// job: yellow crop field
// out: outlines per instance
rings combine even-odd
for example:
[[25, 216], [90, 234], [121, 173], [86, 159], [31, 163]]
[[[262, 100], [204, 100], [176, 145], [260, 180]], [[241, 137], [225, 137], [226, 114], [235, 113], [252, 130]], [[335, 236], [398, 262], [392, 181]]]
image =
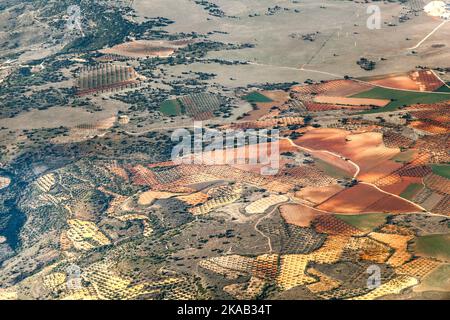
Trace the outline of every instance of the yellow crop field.
[[394, 254], [388, 259], [387, 263], [395, 267], [400, 266], [406, 262], [411, 258], [411, 254], [407, 250], [408, 242], [414, 237], [405, 235], [393, 234], [389, 234], [373, 232], [368, 235], [372, 238], [376, 240], [386, 244], [391, 247], [395, 249]]
[[145, 284], [132, 285], [132, 279], [125, 278], [117, 275], [112, 272], [109, 264], [105, 263], [98, 263], [88, 267], [83, 273], [83, 277], [89, 281], [95, 289], [98, 296], [101, 299], [113, 300], [118, 299], [132, 299], [137, 296], [144, 293]]
[[110, 240], [103, 234], [93, 222], [80, 220], [77, 219], [67, 220], [70, 227], [67, 233], [67, 237], [71, 240], [74, 247], [79, 250], [89, 250], [99, 246], [102, 246], [110, 244]]
[[17, 292], [9, 290], [10, 289], [4, 289], [0, 288], [0, 301], [3, 300], [16, 300], [18, 297]]
[[255, 214], [264, 213], [266, 210], [275, 205], [288, 201], [289, 199], [287, 196], [283, 195], [270, 195], [270, 196], [259, 199], [249, 205], [245, 208], [245, 211], [250, 214]]
[[397, 294], [401, 293], [405, 289], [411, 287], [418, 284], [418, 280], [411, 276], [405, 275], [401, 275], [381, 285], [377, 288], [367, 294], [350, 299], [351, 300], [374, 300], [383, 296], [393, 294]]
[[313, 268], [309, 269], [308, 268], [308, 273], [312, 275], [316, 276], [320, 279], [318, 282], [307, 285], [307, 287], [311, 292], [316, 293], [328, 291], [332, 290], [339, 287], [341, 284], [341, 282], [328, 276]]
[[337, 262], [340, 258], [347, 243], [350, 237], [342, 236], [328, 236], [323, 246], [319, 249], [309, 254], [310, 259], [318, 263], [333, 263]]
[[188, 195], [179, 196], [176, 198], [190, 205], [194, 205], [193, 206], [203, 203], [208, 200], [208, 195], [202, 192], [199, 192]]
[[150, 190], [150, 191], [143, 192], [139, 197], [138, 202], [139, 205], [148, 205], [152, 204], [155, 200], [162, 199], [167, 199], [177, 195], [177, 194], [169, 192], [165, 192], [157, 191]]
[[389, 247], [384, 244], [367, 237], [352, 237], [347, 244], [346, 249], [357, 251], [360, 259], [372, 261], [378, 263], [384, 263], [389, 257], [391, 253]]
[[57, 291], [59, 287], [65, 286], [66, 282], [66, 273], [56, 272], [48, 275], [44, 277], [43, 283], [46, 288], [52, 291]]
[[251, 277], [248, 283], [232, 284], [224, 287], [223, 290], [235, 298], [241, 300], [249, 300], [254, 299], [259, 296], [266, 285], [265, 281], [255, 277]]
[[199, 266], [208, 270], [222, 275], [228, 279], [237, 279], [239, 276], [249, 274], [252, 270], [254, 258], [243, 257], [238, 255], [231, 255], [229, 256], [217, 257], [204, 260], [199, 262]]
[[293, 254], [291, 255], [285, 255], [281, 257], [281, 263], [280, 272], [277, 278], [277, 284], [285, 290], [301, 285], [309, 284], [317, 281], [312, 277], [305, 274], [306, 268], [309, 260], [307, 255]]
[[47, 192], [55, 185], [56, 181], [55, 175], [52, 173], [50, 173], [40, 177], [36, 180], [36, 184], [39, 189], [43, 192]]
[[214, 198], [209, 200], [205, 202], [199, 206], [194, 207], [188, 210], [194, 215], [201, 215], [206, 214], [214, 209], [233, 203], [241, 198], [242, 189], [241, 185], [237, 184], [231, 189], [222, 189], [223, 193], [219, 192], [217, 194]]
[[441, 265], [443, 263], [427, 258], [423, 258], [421, 257], [405, 264], [400, 267], [396, 268], [396, 274], [404, 274], [412, 276], [421, 279]]

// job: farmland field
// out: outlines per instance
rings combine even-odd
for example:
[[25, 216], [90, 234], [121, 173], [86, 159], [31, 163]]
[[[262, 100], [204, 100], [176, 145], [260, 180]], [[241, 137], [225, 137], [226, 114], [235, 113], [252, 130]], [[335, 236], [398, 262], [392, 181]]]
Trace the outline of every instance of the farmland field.
[[243, 96], [243, 99], [249, 102], [255, 103], [260, 102], [264, 103], [265, 102], [272, 102], [272, 100], [264, 95], [258, 92], [253, 92]]
[[423, 187], [423, 185], [421, 184], [414, 184], [415, 183], [408, 185], [408, 187], [399, 195], [402, 197], [409, 200], [417, 194]]
[[363, 231], [372, 231], [376, 228], [384, 224], [389, 214], [371, 213], [368, 214], [356, 215], [336, 215], [336, 217]]
[[445, 178], [450, 179], [450, 165], [432, 165], [431, 167], [433, 171], [435, 174]]
[[419, 255], [429, 257], [433, 257], [446, 260], [446, 261], [450, 261], [450, 235], [444, 235], [438, 234], [440, 235], [430, 235], [417, 238], [414, 244], [416, 250]]
[[160, 111], [164, 114], [169, 116], [173, 115], [174, 116], [182, 114], [182, 108], [180, 104], [177, 99], [172, 99], [174, 100], [168, 100], [163, 102], [160, 107]]
[[430, 93], [414, 92], [390, 89], [377, 87], [368, 91], [354, 95], [351, 97], [359, 98], [382, 99], [388, 99], [393, 100], [385, 107], [362, 112], [363, 114], [368, 113], [388, 112], [396, 110], [401, 107], [419, 103], [426, 104], [436, 103], [444, 101], [450, 100], [450, 95], [443, 93]]
[[[351, 300], [382, 300], [450, 299], [449, 265], [450, 207], [450, 92], [444, 83], [450, 83], [450, 23], [424, 7], [432, 0], [349, 1], [323, 0], [61, 0], [5, 0], [0, 6], [0, 300], [181, 300], [184, 308], [162, 310], [168, 314], [177, 312], [179, 317], [214, 318], [207, 306], [213, 301], [274, 301], [270, 316], [279, 317], [276, 300], [315, 300]], [[205, 307], [188, 308], [197, 301], [205, 301]]]

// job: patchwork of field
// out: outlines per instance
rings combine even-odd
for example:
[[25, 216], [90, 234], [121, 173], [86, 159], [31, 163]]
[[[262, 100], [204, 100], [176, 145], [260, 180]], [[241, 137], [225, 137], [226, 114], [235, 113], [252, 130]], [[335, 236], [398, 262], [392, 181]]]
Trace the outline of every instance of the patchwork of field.
[[435, 75], [435, 73], [429, 70], [419, 70], [403, 74], [397, 74], [381, 76], [370, 78], [364, 78], [364, 80], [381, 87], [385, 87], [394, 89], [398, 89], [420, 91], [428, 91], [430, 92], [435, 91], [445, 84]]
[[[103, 20], [87, 19], [91, 33], [73, 41], [61, 40], [62, 50], [40, 59], [40, 45], [22, 52], [23, 44], [5, 40], [0, 51], [9, 48], [8, 55], [0, 60], [3, 104], [20, 108], [20, 114], [0, 120], [0, 299], [177, 300], [281, 299], [346, 300], [403, 299], [449, 293], [450, 237], [450, 95], [447, 89], [450, 33], [445, 27], [425, 38], [441, 22], [422, 13], [420, 1], [378, 1], [383, 20], [382, 29], [367, 29], [367, 1], [270, 0], [137, 0], [125, 3], [131, 8], [101, 10]], [[232, 135], [216, 147], [187, 133], [198, 132], [220, 136]], [[187, 134], [184, 141], [194, 147], [189, 152], [175, 154], [177, 129]], [[8, 1], [8, 20], [0, 25], [15, 24], [18, 37], [24, 37], [21, 18], [16, 22]], [[48, 6], [39, 1], [43, 9], [33, 11], [33, 23], [40, 23], [41, 14], [60, 8], [53, 2]], [[51, 27], [65, 17], [65, 12], [48, 18]]]

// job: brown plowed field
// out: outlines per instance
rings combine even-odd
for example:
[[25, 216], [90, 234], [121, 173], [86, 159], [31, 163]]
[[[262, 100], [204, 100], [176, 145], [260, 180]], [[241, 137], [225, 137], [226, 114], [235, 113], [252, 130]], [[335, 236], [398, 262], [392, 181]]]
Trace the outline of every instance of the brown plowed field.
[[317, 204], [321, 203], [325, 201], [337, 193], [344, 189], [339, 185], [331, 185], [333, 186], [318, 187], [312, 186], [314, 187], [306, 187], [301, 190], [295, 194], [295, 197]]
[[101, 53], [108, 54], [112, 54], [126, 57], [135, 58], [144, 58], [148, 56], [167, 57], [171, 56], [178, 48], [181, 48], [192, 42], [191, 40], [167, 41], [163, 40], [137, 40], [116, 45], [110, 48], [100, 50]]
[[333, 104], [348, 106], [372, 106], [383, 107], [390, 103], [390, 100], [375, 99], [361, 98], [351, 98], [325, 95], [315, 96], [314, 101], [318, 103]]
[[279, 209], [281, 215], [286, 222], [300, 227], [309, 227], [311, 223], [318, 215], [322, 215], [323, 213], [317, 210], [305, 206], [300, 204], [288, 204], [282, 205]]
[[[360, 170], [359, 179], [365, 181], [374, 181], [401, 167], [402, 164], [389, 160], [401, 151], [396, 148], [388, 148], [384, 145], [381, 133], [375, 132], [366, 132], [358, 134], [352, 134], [348, 131], [330, 128], [311, 130], [305, 133], [305, 135], [295, 140], [295, 144], [310, 148], [328, 150], [348, 158], [360, 166]], [[355, 169], [351, 164], [346, 161], [333, 156], [329, 154], [331, 162], [338, 166], [339, 161], [346, 163], [346, 167]]]
[[372, 84], [386, 87], [396, 89], [410, 90], [421, 91], [434, 91], [441, 87], [444, 84], [429, 70], [421, 70], [417, 71], [413, 71], [409, 73], [401, 74], [397, 74], [387, 75], [383, 78], [379, 77], [370, 81]]
[[317, 207], [318, 209], [330, 212], [345, 213], [364, 213], [383, 212], [398, 213], [417, 212], [419, 209], [411, 204], [403, 200], [383, 193], [371, 186], [363, 184], [358, 184], [339, 193]]

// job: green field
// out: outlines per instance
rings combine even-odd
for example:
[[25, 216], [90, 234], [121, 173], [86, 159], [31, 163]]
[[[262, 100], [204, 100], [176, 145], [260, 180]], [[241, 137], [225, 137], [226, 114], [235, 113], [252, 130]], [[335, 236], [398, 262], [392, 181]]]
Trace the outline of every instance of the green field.
[[433, 173], [437, 175], [441, 176], [445, 178], [450, 179], [450, 165], [442, 164], [443, 165], [437, 164], [433, 165], [431, 165]]
[[344, 178], [352, 178], [353, 176], [349, 173], [320, 159], [315, 158], [315, 163], [319, 169], [320, 169], [328, 175], [332, 177], [337, 179]]
[[169, 116], [176, 116], [182, 114], [182, 109], [180, 104], [177, 99], [172, 99], [174, 100], [167, 100], [162, 103], [160, 107], [160, 110], [164, 115]]
[[402, 163], [411, 161], [415, 152], [414, 150], [409, 150], [401, 152], [390, 159], [396, 162], [402, 162]]
[[413, 183], [409, 185], [408, 186], [400, 195], [403, 198], [410, 200], [423, 188], [423, 185], [421, 184]]
[[450, 83], [447, 83], [447, 87], [446, 85], [443, 86], [436, 90], [434, 91], [437, 92], [449, 92], [450, 94], [450, 88], [448, 86], [450, 86]]
[[415, 242], [415, 253], [421, 256], [432, 257], [443, 259], [450, 261], [450, 234], [439, 234], [437, 235], [430, 235], [418, 237]]
[[274, 101], [260, 93], [255, 91], [255, 92], [250, 93], [242, 97], [245, 100], [252, 103], [252, 102], [255, 103], [261, 102], [259, 103], [270, 102]]
[[390, 215], [389, 214], [375, 213], [369, 213], [371, 214], [351, 215], [335, 215], [336, 217], [353, 226], [363, 231], [369, 232], [382, 225], [386, 222], [386, 218]]
[[425, 277], [422, 282], [420, 287], [426, 289], [431, 289], [435, 290], [436, 289], [448, 291], [450, 289], [449, 286], [449, 280], [448, 282], [450, 271], [450, 264], [443, 264], [427, 275]]
[[354, 95], [351, 97], [360, 98], [385, 99], [391, 99], [392, 101], [385, 107], [369, 110], [363, 112], [360, 114], [374, 113], [394, 111], [401, 107], [405, 105], [410, 105], [420, 103], [428, 104], [431, 103], [436, 103], [448, 100], [450, 100], [450, 94], [439, 93], [414, 92], [376, 87], [371, 90]]

